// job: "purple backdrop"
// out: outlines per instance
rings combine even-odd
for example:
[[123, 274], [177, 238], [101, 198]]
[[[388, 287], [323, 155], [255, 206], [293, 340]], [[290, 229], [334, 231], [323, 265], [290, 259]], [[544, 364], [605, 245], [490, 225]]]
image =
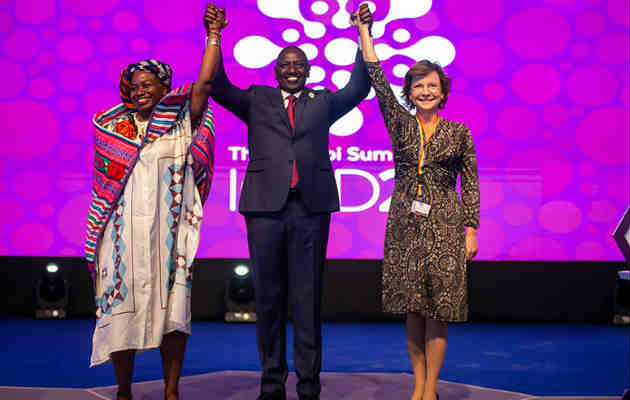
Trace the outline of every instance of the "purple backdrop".
[[[401, 86], [405, 68], [417, 58], [427, 56], [442, 61], [455, 83], [443, 116], [465, 123], [471, 129], [477, 148], [482, 199], [479, 260], [619, 260], [622, 256], [609, 236], [629, 201], [629, 106], [629, 8], [627, 0], [539, 0], [523, 2], [504, 0], [443, 0], [439, 1], [373, 0], [376, 43], [391, 84]], [[92, 149], [91, 115], [119, 102], [117, 88], [119, 72], [128, 63], [155, 57], [173, 65], [175, 86], [196, 79], [205, 35], [201, 23], [205, 3], [199, 0], [87, 1], [79, 0], [0, 0], [0, 111], [4, 145], [0, 147], [0, 255], [81, 256], [91, 181]], [[230, 22], [223, 35], [224, 62], [233, 81], [244, 88], [253, 83], [274, 84], [272, 65], [278, 48], [291, 44], [304, 46], [313, 67], [310, 85], [335, 89], [346, 81], [353, 52], [347, 41], [356, 39], [355, 29], [347, 26], [347, 13], [357, 5], [347, 0], [223, 0]], [[334, 215], [328, 256], [334, 258], [381, 258], [387, 206], [393, 183], [392, 162], [387, 160], [389, 143], [375, 98], [371, 96], [332, 130], [331, 151], [340, 189], [343, 211]], [[205, 212], [199, 257], [247, 257], [247, 247], [243, 218], [234, 210], [247, 161], [241, 149], [247, 146], [244, 124], [216, 105], [216, 174]], [[354, 155], [363, 150], [363, 160]]]

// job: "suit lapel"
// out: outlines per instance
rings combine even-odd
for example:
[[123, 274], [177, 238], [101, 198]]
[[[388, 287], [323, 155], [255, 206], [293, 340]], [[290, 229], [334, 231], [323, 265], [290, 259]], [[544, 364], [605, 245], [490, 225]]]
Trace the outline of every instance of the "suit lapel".
[[294, 113], [295, 111], [295, 119], [296, 131], [301, 126], [303, 126], [304, 122], [305, 109], [306, 109], [308, 105], [310, 90], [305, 87], [302, 91], [300, 95], [295, 104]]
[[279, 114], [280, 118], [287, 129], [282, 129], [283, 134], [290, 136], [292, 136], [292, 131], [282, 96], [282, 94], [279, 88], [274, 88], [270, 93], [269, 97], [269, 101], [271, 105], [273, 111]]

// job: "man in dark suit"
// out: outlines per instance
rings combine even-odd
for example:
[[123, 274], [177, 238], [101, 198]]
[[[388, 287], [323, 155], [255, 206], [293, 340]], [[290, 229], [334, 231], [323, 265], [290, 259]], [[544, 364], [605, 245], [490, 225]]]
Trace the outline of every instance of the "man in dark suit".
[[318, 399], [321, 389], [319, 377], [322, 354], [321, 315], [322, 277], [328, 239], [331, 213], [339, 210], [339, 198], [329, 155], [329, 129], [332, 124], [359, 104], [369, 92], [370, 82], [361, 53], [357, 54], [350, 81], [344, 88], [334, 92], [327, 89], [314, 91], [304, 86], [311, 67], [305, 54], [299, 47], [289, 46], [280, 51], [275, 67], [278, 87], [253, 85], [245, 91], [231, 84], [221, 64], [213, 85], [212, 98], [248, 125], [249, 162], [240, 198], [239, 211], [246, 219], [248, 241], [256, 295], [257, 335], [260, 360], [263, 368], [260, 399], [285, 399], [285, 383], [288, 372], [286, 357], [286, 323], [288, 301], [292, 310], [294, 329], [294, 361], [298, 378], [297, 391], [300, 399]]

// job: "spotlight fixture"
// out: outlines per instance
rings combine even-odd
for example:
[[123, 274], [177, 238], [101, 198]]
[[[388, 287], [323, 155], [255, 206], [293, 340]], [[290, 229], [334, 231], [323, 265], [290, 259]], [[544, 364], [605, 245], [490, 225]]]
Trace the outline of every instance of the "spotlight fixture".
[[48, 263], [42, 270], [35, 286], [35, 292], [37, 307], [35, 314], [36, 318], [42, 318], [61, 319], [66, 317], [66, 308], [68, 303], [69, 291], [69, 285], [60, 268], [56, 263]]
[[253, 282], [250, 269], [246, 264], [238, 264], [233, 269], [227, 284], [226, 296], [225, 296], [227, 311], [225, 314], [225, 321], [230, 322], [256, 322], [254, 290]]
[[46, 271], [51, 274], [54, 274], [58, 272], [59, 270], [59, 269], [58, 265], [54, 263], [51, 263], [46, 266]]

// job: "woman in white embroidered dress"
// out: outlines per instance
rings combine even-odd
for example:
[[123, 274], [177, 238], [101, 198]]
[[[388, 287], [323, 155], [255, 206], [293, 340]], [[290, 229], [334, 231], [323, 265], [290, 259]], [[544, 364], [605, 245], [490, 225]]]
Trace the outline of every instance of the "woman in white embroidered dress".
[[129, 66], [122, 74], [120, 86], [123, 103], [95, 117], [95, 177], [92, 204], [90, 210], [86, 248], [88, 261], [92, 267], [96, 293], [97, 321], [93, 339], [91, 367], [112, 360], [118, 385], [117, 399], [132, 399], [131, 387], [135, 352], [160, 347], [165, 385], [165, 400], [178, 399], [178, 386], [188, 336], [190, 332], [190, 294], [192, 274], [191, 266], [198, 245], [203, 203], [208, 194], [212, 171], [213, 123], [208, 101], [212, 81], [220, 61], [220, 33], [227, 23], [224, 10], [210, 4], [205, 10], [204, 21], [208, 36], [197, 82], [170, 92], [172, 69], [167, 65], [155, 60], [146, 60]]

